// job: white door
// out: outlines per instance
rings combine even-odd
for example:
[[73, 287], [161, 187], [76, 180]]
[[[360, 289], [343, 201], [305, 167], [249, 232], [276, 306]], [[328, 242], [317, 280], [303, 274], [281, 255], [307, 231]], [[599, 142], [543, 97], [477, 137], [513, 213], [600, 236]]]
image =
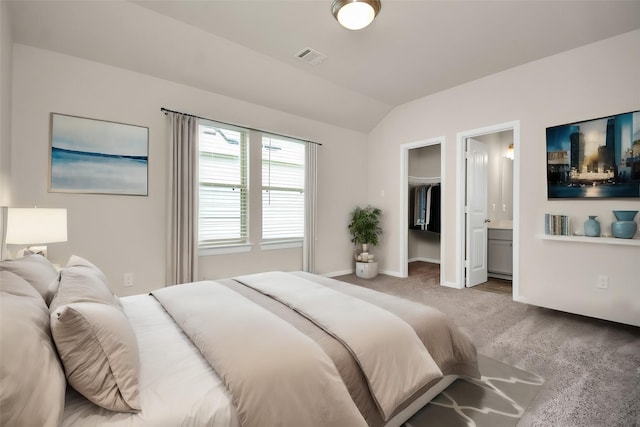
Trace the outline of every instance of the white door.
[[488, 277], [487, 254], [488, 234], [488, 218], [487, 214], [488, 194], [488, 145], [469, 137], [467, 141], [466, 182], [466, 286], [471, 287], [486, 282]]

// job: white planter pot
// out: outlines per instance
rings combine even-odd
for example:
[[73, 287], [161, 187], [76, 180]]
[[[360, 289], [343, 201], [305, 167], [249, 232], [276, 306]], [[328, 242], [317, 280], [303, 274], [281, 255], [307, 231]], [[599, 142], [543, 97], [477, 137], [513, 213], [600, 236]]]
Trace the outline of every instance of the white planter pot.
[[368, 279], [372, 278], [376, 276], [378, 271], [378, 262], [356, 262], [356, 276], [362, 278]]

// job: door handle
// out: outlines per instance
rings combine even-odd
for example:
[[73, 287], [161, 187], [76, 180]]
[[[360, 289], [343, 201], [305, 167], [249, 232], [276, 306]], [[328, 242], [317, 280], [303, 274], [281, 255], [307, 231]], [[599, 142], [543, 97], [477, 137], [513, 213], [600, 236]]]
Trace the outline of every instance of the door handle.
[[484, 222], [487, 223], [491, 222], [491, 219], [485, 219]]

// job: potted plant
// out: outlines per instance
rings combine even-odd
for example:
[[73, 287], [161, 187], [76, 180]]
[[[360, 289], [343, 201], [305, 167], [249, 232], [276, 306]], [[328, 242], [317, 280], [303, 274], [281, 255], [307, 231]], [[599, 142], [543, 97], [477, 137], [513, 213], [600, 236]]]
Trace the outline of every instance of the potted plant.
[[[377, 245], [379, 241], [379, 236], [383, 233], [380, 224], [381, 209], [369, 205], [364, 208], [356, 207], [351, 213], [348, 228], [351, 235], [351, 240], [356, 246], [361, 245], [362, 251], [356, 255], [356, 275], [359, 277], [369, 278], [374, 277], [377, 273], [377, 264], [374, 259], [373, 255], [369, 255], [369, 245], [373, 246]], [[366, 265], [369, 263], [373, 265]]]

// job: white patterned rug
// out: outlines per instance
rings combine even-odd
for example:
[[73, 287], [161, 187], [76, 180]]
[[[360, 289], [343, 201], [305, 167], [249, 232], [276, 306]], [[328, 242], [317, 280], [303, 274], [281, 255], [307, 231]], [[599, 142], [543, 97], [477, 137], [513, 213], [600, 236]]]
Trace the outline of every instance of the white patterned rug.
[[482, 379], [459, 378], [404, 424], [405, 427], [512, 427], [516, 425], [544, 382], [543, 378], [539, 376], [501, 362], [483, 355], [477, 355]]

